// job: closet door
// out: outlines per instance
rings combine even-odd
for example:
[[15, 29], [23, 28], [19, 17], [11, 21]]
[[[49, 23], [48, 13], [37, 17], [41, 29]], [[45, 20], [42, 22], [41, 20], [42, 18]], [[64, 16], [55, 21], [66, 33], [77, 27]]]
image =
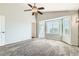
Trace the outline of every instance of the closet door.
[[4, 45], [5, 43], [5, 16], [0, 15], [0, 46]]

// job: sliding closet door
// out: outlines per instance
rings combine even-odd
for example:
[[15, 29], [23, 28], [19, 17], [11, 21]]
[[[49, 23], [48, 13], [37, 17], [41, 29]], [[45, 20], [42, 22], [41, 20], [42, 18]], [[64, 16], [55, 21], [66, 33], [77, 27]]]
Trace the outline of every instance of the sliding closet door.
[[0, 46], [4, 45], [5, 43], [5, 16], [0, 15]]

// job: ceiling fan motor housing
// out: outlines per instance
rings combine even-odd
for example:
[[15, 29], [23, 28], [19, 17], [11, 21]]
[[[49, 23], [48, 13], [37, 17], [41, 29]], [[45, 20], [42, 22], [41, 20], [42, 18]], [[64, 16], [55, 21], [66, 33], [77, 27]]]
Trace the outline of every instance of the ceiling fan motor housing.
[[37, 13], [38, 9], [36, 6], [33, 6], [32, 8], [32, 12]]

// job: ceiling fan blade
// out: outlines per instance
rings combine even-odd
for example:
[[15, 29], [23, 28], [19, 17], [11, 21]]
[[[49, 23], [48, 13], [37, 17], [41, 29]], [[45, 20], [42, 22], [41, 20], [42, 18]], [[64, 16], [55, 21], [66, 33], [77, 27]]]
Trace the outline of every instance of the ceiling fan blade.
[[37, 12], [42, 15], [43, 13], [39, 11]]
[[23, 10], [26, 11], [31, 11], [31, 9], [26, 9], [28, 10]]
[[34, 15], [34, 12], [31, 14]]
[[32, 9], [32, 5], [30, 4], [27, 5], [30, 6]]
[[37, 9], [42, 10], [44, 9], [44, 7], [40, 7]]

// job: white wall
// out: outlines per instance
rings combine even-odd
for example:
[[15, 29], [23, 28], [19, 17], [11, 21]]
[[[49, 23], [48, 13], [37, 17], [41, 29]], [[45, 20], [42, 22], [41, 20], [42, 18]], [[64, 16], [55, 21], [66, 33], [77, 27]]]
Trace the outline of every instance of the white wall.
[[71, 35], [72, 41], [71, 39], [71, 44], [78, 46], [79, 46], [79, 42], [78, 33], [78, 29], [79, 31], [78, 26], [79, 26], [77, 22], [76, 21], [78, 18], [78, 14], [77, 13], [73, 15], [72, 16], [72, 28], [71, 29], [72, 33], [71, 31], [72, 37]]
[[6, 23], [5, 21], [6, 25], [6, 33], [5, 31], [6, 35], [5, 43], [8, 44], [20, 41], [28, 39], [31, 39], [32, 35], [32, 20], [35, 20], [35, 17], [31, 15], [31, 12], [24, 12], [25, 7], [24, 6], [26, 5], [22, 4], [0, 4], [1, 8], [3, 5], [3, 11], [2, 12], [4, 13], [0, 13], [4, 15], [5, 15]]

